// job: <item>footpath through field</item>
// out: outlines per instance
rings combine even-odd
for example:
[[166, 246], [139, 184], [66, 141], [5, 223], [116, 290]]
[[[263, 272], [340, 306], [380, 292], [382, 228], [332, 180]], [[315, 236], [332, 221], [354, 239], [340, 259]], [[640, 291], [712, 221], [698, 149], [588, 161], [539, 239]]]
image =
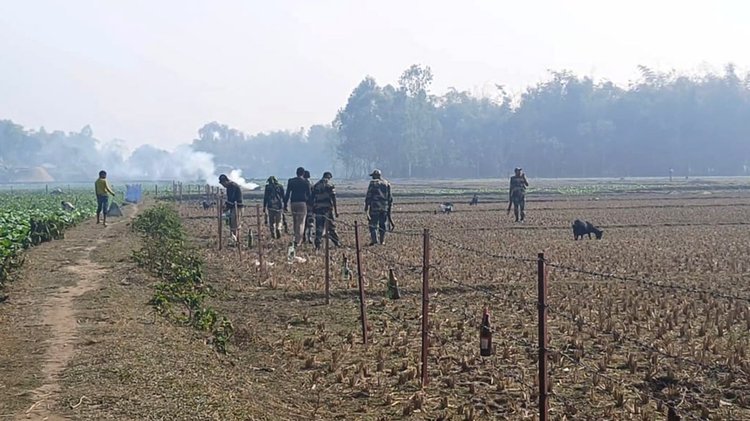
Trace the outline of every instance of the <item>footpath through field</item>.
[[295, 419], [302, 416], [285, 409], [280, 397], [269, 393], [256, 377], [267, 377], [267, 372], [252, 373], [254, 361], [221, 358], [192, 328], [181, 326], [154, 313], [149, 301], [153, 296], [155, 280], [138, 268], [131, 258], [132, 252], [140, 247], [141, 241], [129, 226], [139, 209], [134, 206], [124, 207], [125, 217], [110, 220], [107, 228], [89, 220], [66, 232], [65, 239], [46, 243], [25, 252], [25, 263], [3, 292], [10, 297], [0, 307], [0, 420], [205, 419], [280, 419], [264, 413], [271, 407]]
[[107, 228], [89, 221], [69, 231], [64, 240], [50, 242], [31, 249], [25, 255], [26, 261], [16, 281], [8, 286], [10, 298], [0, 309], [0, 366], [4, 367], [0, 387], [0, 413], [3, 418], [60, 420], [65, 418], [60, 408], [66, 406], [61, 400], [63, 372], [75, 357], [78, 350], [96, 340], [83, 334], [81, 326], [90, 321], [83, 317], [94, 309], [86, 307], [87, 297], [102, 292], [102, 283], [114, 281], [113, 272], [99, 257], [107, 256], [113, 242], [122, 237], [127, 228], [126, 222], [138, 212], [137, 206], [130, 206], [125, 219], [113, 220]]

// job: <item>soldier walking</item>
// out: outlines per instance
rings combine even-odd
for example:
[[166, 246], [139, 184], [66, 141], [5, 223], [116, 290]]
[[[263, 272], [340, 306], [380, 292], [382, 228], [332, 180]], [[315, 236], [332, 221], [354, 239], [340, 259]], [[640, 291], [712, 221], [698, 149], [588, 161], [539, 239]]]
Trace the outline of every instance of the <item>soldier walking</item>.
[[332, 177], [332, 172], [325, 172], [321, 180], [314, 185], [312, 191], [312, 198], [315, 223], [315, 250], [320, 249], [322, 236], [325, 230], [327, 236], [333, 243], [336, 247], [340, 247], [340, 241], [336, 231], [335, 220], [338, 216], [335, 188], [331, 181]]
[[277, 239], [281, 238], [281, 231], [284, 203], [284, 199], [285, 193], [284, 188], [278, 181], [275, 176], [270, 176], [265, 187], [264, 195], [263, 210], [264, 215], [267, 215], [268, 224], [272, 238]]
[[515, 217], [515, 222], [523, 222], [525, 218], [525, 198], [526, 188], [529, 185], [525, 175], [520, 167], [514, 169], [515, 175], [510, 178], [509, 198], [508, 213], [510, 213], [510, 209], [512, 204]]
[[386, 222], [388, 221], [392, 206], [391, 186], [389, 182], [382, 178], [381, 170], [375, 169], [370, 175], [372, 179], [369, 184], [365, 202], [365, 213], [368, 213], [369, 224], [369, 228], [371, 239], [370, 245], [385, 244]]
[[294, 242], [296, 246], [302, 245], [303, 240], [304, 226], [307, 213], [307, 206], [310, 201], [311, 193], [311, 186], [309, 182], [303, 178], [305, 170], [302, 166], [296, 169], [296, 177], [289, 179], [284, 200], [284, 210], [287, 211], [287, 204], [291, 203], [291, 209], [293, 221]]

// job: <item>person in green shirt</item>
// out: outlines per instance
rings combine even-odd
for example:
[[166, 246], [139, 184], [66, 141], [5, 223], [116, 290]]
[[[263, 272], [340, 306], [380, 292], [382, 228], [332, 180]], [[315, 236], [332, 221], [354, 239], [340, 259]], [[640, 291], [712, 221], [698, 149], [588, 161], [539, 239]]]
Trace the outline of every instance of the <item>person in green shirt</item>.
[[103, 225], [106, 226], [106, 218], [108, 207], [109, 195], [115, 196], [115, 193], [110, 186], [106, 178], [107, 176], [107, 172], [103, 170], [99, 172], [99, 177], [95, 182], [95, 191], [97, 199], [97, 209], [96, 216], [98, 225], [100, 222], [100, 215], [103, 215]]

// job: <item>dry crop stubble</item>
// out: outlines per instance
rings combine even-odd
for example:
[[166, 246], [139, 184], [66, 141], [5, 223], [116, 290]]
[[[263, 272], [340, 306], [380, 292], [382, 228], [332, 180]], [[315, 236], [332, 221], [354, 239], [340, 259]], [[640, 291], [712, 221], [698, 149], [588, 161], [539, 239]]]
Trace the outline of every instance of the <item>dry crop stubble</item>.
[[[207, 274], [218, 289], [211, 303], [234, 320], [238, 331], [231, 353], [244, 360], [252, 356], [255, 367], [275, 370], [248, 372], [280, 390], [297, 410], [325, 418], [351, 414], [358, 418], [396, 417], [411, 414], [429, 418], [499, 416], [515, 419], [532, 418], [536, 403], [536, 263], [495, 258], [489, 255], [516, 255], [533, 259], [542, 250], [550, 261], [586, 270], [747, 297], [748, 253], [748, 197], [660, 199], [653, 196], [631, 200], [557, 200], [529, 204], [529, 223], [522, 225], [512, 224], [499, 205], [461, 206], [451, 215], [433, 214], [438, 201], [397, 205], [394, 214], [399, 230], [418, 234], [424, 226], [435, 236], [464, 248], [432, 240], [430, 385], [421, 393], [418, 384], [420, 334], [421, 236], [389, 234], [386, 247], [374, 247], [362, 252], [367, 284], [370, 345], [366, 350], [361, 346], [355, 280], [342, 282], [340, 263], [345, 253], [355, 269], [352, 226], [355, 219], [365, 223], [359, 202], [344, 200], [339, 230], [345, 249], [332, 249], [332, 305], [323, 306], [323, 256], [305, 245], [298, 252], [308, 262], [288, 265], [286, 253], [289, 237], [270, 241], [264, 225], [264, 240], [269, 280], [259, 288], [255, 249], [245, 250], [239, 263], [234, 248], [216, 252], [216, 217], [200, 219], [202, 210], [185, 210], [186, 224], [206, 261]], [[666, 411], [659, 402], [674, 400], [681, 412], [718, 419], [749, 417], [748, 359], [750, 316], [747, 303], [688, 291], [549, 268], [552, 399], [552, 416], [661, 419]], [[478, 329], [483, 306], [490, 307], [494, 332], [495, 356], [479, 358]], [[604, 240], [573, 241], [569, 223], [578, 216], [605, 227]], [[404, 297], [401, 301], [384, 300], [387, 269], [395, 268]], [[254, 214], [243, 219], [243, 227], [257, 229]], [[361, 226], [361, 243], [368, 241], [366, 227]], [[286, 381], [300, 385], [292, 390], [284, 387]]]

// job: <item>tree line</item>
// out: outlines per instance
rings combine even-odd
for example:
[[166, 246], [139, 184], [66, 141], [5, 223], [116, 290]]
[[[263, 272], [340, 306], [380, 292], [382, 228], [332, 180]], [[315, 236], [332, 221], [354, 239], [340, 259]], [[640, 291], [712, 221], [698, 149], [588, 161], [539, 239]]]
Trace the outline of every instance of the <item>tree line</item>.
[[533, 177], [599, 177], [668, 176], [671, 168], [675, 176], [704, 175], [750, 175], [750, 72], [742, 75], [730, 64], [720, 73], [689, 74], [658, 72], [643, 66], [639, 67], [640, 76], [625, 87], [566, 71], [550, 72], [549, 77], [518, 95], [510, 95], [499, 84], [494, 95], [478, 96], [452, 89], [440, 96], [430, 93], [433, 76], [430, 67], [414, 65], [405, 70], [396, 85], [379, 85], [372, 77], [365, 77], [356, 87], [330, 124], [250, 135], [215, 121], [202, 126], [188, 149], [172, 153], [145, 144], [126, 157], [120, 140], [104, 143], [96, 139], [88, 125], [78, 133], [27, 129], [10, 121], [0, 119], [0, 181], [15, 167], [40, 166], [58, 179], [89, 179], [93, 167], [127, 167], [127, 177], [140, 179], [197, 178], [216, 170], [242, 169], [246, 177], [290, 176], [300, 164], [316, 172], [332, 170], [338, 178], [361, 178], [377, 166], [389, 177], [481, 178], [506, 176], [518, 165]]
[[675, 175], [747, 175], [750, 170], [750, 73], [740, 76], [733, 65], [727, 65], [722, 74], [689, 75], [659, 72], [640, 66], [640, 78], [624, 87], [567, 72], [551, 72], [548, 79], [528, 88], [519, 97], [512, 97], [499, 85], [495, 97], [479, 97], [452, 89], [440, 97], [429, 93], [432, 75], [429, 67], [414, 65], [404, 72], [397, 85], [379, 86], [372, 77], [366, 77], [352, 92], [345, 107], [339, 111], [334, 123], [339, 139], [338, 156], [349, 176], [362, 176], [369, 168], [379, 167], [392, 177], [504, 177], [516, 166], [523, 166], [528, 173], [538, 177], [596, 177], [667, 176], [672, 168]]

